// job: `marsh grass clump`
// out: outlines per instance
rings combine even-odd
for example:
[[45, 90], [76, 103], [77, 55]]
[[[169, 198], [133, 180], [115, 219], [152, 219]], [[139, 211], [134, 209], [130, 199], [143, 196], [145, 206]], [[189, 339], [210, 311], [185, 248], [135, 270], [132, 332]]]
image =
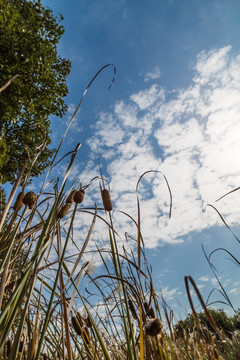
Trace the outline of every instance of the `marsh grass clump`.
[[[119, 248], [118, 237], [111, 214], [112, 204], [109, 190], [101, 189], [104, 208], [77, 208], [77, 204], [83, 203], [84, 189], [72, 190], [68, 196], [64, 195], [64, 183], [57, 193], [54, 187], [48, 192], [50, 203], [40, 191], [38, 200], [42, 207], [42, 214], [35, 211], [36, 195], [30, 192], [25, 195], [20, 191], [14, 205], [13, 213], [16, 217], [6, 217], [0, 236], [0, 267], [1, 271], [0, 294], [1, 313], [0, 318], [0, 360], [26, 358], [32, 353], [34, 360], [63, 358], [75, 360], [81, 359], [138, 360], [145, 358], [150, 360], [213, 359], [226, 360], [237, 359], [237, 355], [240, 350], [240, 337], [238, 332], [232, 334], [230, 326], [228, 332], [224, 332], [222, 327], [215, 324], [210, 311], [208, 311], [192, 278], [188, 276], [185, 280], [193, 285], [209, 322], [203, 322], [200, 315], [192, 308], [193, 314], [191, 326], [186, 327], [184, 323], [174, 324], [173, 317], [169, 316], [166, 306], [161, 307], [151, 276], [151, 272], [141, 241], [136, 242], [140, 247], [137, 256], [124, 245]], [[97, 217], [105, 225], [109, 245], [101, 249], [97, 246], [95, 251], [102, 260], [103, 264], [102, 274], [95, 277], [93, 272], [83, 270], [90, 262], [82, 262], [82, 258], [92, 234]], [[85, 212], [89, 215], [89, 230], [86, 237], [82, 239], [82, 249], [74, 238], [74, 223], [76, 214], [80, 215]], [[134, 223], [137, 238], [141, 239], [140, 217]], [[70, 242], [78, 255], [67, 255], [67, 249]], [[192, 305], [191, 295], [188, 284], [187, 294]], [[57, 221], [63, 218], [69, 214], [66, 222]], [[84, 317], [77, 309], [83, 307]], [[21, 212], [21, 202], [27, 205]], [[75, 151], [70, 163], [74, 162]], [[83, 187], [91, 186], [92, 181]], [[75, 202], [74, 210], [69, 211]], [[96, 293], [100, 301], [96, 302]]]
[[[0, 360], [47, 360], [63, 359], [68, 360], [144, 360], [181, 360], [198, 359], [239, 360], [240, 348], [239, 319], [235, 319], [235, 327], [226, 329], [218, 322], [207, 308], [196, 285], [190, 276], [185, 277], [186, 291], [192, 310], [191, 326], [183, 322], [175, 324], [173, 313], [159, 297], [151, 275], [151, 267], [147, 262], [141, 228], [140, 203], [138, 194], [140, 180], [150, 172], [164, 176], [170, 200], [169, 218], [171, 216], [172, 194], [166, 177], [160, 171], [150, 170], [140, 176], [136, 187], [137, 209], [137, 221], [130, 214], [124, 213], [133, 223], [135, 234], [121, 238], [115, 227], [118, 211], [113, 221], [112, 212], [113, 206], [109, 189], [105, 189], [103, 178], [101, 173], [103, 189], [100, 185], [103, 207], [99, 204], [86, 208], [83, 203], [85, 191], [99, 176], [94, 177], [88, 184], [79, 185], [78, 190], [66, 190], [69, 173], [81, 144], [77, 144], [74, 150], [67, 154], [71, 155], [63, 180], [55, 183], [49, 180], [47, 192], [43, 185], [37, 196], [32, 191], [26, 194], [22, 191], [18, 194], [15, 204], [11, 207], [20, 185], [24, 189], [27, 182], [26, 165], [20, 172], [0, 220]], [[102, 222], [104, 229], [104, 248], [96, 242], [96, 247], [88, 246], [95, 228], [96, 221]], [[86, 270], [86, 266], [90, 263], [83, 258], [89, 254], [101, 260], [101, 273], [96, 274]], [[201, 315], [195, 312], [188, 283], [193, 286], [206, 318], [201, 322]], [[78, 230], [78, 219], [84, 214], [89, 220], [86, 232]], [[67, 221], [59, 221], [69, 214]], [[55, 167], [56, 154], [51, 165]], [[86, 89], [91, 85], [98, 72]]]

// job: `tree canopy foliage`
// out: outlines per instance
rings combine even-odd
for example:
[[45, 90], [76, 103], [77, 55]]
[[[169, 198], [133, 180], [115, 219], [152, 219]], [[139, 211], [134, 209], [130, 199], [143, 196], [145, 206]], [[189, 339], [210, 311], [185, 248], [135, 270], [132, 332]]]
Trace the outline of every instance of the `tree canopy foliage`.
[[[216, 323], [219, 329], [223, 330], [226, 335], [231, 336], [232, 332], [240, 329], [240, 312], [238, 309], [237, 313], [232, 316], [228, 317], [224, 310], [220, 309], [209, 309], [208, 311]], [[196, 325], [195, 319], [193, 314], [189, 314], [185, 320], [181, 320], [175, 325], [175, 329], [177, 334], [182, 337], [184, 336], [184, 331], [187, 331], [188, 334], [192, 332]], [[215, 331], [212, 327], [205, 312], [197, 313], [197, 317], [201, 324], [207, 327], [213, 334]]]
[[49, 164], [49, 160], [53, 153], [49, 146], [51, 142], [49, 134], [50, 120], [50, 115], [63, 116], [67, 107], [63, 99], [68, 94], [66, 79], [70, 72], [71, 65], [69, 60], [59, 57], [57, 50], [57, 45], [65, 29], [60, 24], [62, 17], [56, 18], [50, 9], [42, 5], [40, 0], [0, 0], [0, 87], [4, 85], [9, 79], [18, 74], [18, 78], [0, 94], [0, 175], [2, 183], [9, 181], [13, 182], [26, 160], [28, 153], [33, 157], [38, 147], [45, 142], [46, 146], [41, 155], [32, 168], [31, 176], [39, 176]]

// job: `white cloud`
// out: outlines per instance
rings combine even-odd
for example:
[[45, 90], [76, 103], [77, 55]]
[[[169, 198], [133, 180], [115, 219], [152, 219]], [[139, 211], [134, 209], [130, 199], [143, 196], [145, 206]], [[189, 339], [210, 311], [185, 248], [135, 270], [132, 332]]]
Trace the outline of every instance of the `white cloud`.
[[207, 277], [201, 277], [200, 276], [199, 281], [208, 282], [211, 280]]
[[230, 290], [229, 293], [232, 294], [236, 294], [240, 291], [239, 290], [238, 288], [234, 288]]
[[155, 80], [160, 78], [161, 74], [160, 68], [159, 67], [155, 67], [152, 71], [146, 73], [144, 80], [146, 82], [150, 80]]
[[[148, 174], [143, 178], [139, 187], [139, 194], [141, 202], [141, 228], [147, 247], [152, 248], [163, 242], [175, 243], [182, 242], [185, 235], [222, 223], [217, 214], [209, 207], [205, 213], [201, 212], [207, 202], [213, 203], [218, 197], [240, 185], [240, 157], [239, 142], [240, 120], [240, 56], [230, 57], [231, 46], [220, 49], [201, 52], [197, 58], [193, 80], [187, 87], [173, 91], [170, 101], [166, 98], [164, 89], [155, 84], [130, 96], [129, 102], [117, 101], [112, 113], [101, 113], [88, 143], [92, 150], [100, 153], [101, 158], [105, 158], [107, 163], [106, 168], [110, 182], [115, 209], [124, 210], [136, 219], [137, 213], [135, 186], [142, 172], [152, 169], [160, 170], [167, 176], [173, 195], [172, 219], [168, 220], [169, 202], [169, 194], [163, 178], [159, 173]], [[236, 193], [215, 204], [230, 224], [239, 224], [239, 210], [236, 199], [240, 194]], [[136, 228], [129, 225], [129, 220], [125, 216], [118, 225], [123, 234], [128, 228], [136, 236]]]
[[164, 89], [160, 88], [155, 84], [154, 84], [148, 89], [140, 91], [137, 93], [130, 96], [130, 100], [134, 101], [139, 107], [142, 110], [144, 110], [151, 106], [157, 101], [162, 101], [162, 103], [165, 99], [165, 96]]
[[177, 294], [179, 289], [177, 288], [169, 289], [169, 286], [164, 287], [161, 291], [161, 292], [163, 296], [164, 300], [169, 301], [174, 299]]
[[209, 52], [203, 51], [197, 56], [197, 62], [195, 68], [196, 69], [198, 73], [198, 78], [197, 76], [194, 80], [199, 83], [202, 84], [206, 84], [210, 80], [214, 79], [215, 81], [218, 77], [218, 73], [225, 70], [229, 58], [227, 53], [231, 50], [231, 46], [227, 46], [219, 50], [214, 49]]

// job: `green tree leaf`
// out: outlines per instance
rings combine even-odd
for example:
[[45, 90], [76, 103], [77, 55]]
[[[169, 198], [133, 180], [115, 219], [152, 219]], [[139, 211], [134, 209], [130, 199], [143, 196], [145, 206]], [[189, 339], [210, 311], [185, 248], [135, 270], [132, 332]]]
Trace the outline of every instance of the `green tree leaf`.
[[49, 117], [53, 115], [62, 117], [66, 111], [67, 107], [63, 99], [68, 93], [66, 79], [70, 72], [71, 66], [70, 61], [59, 56], [57, 52], [57, 45], [64, 31], [63, 26], [59, 24], [63, 18], [56, 18], [50, 9], [42, 5], [40, 0], [33, 1], [23, 0], [0, 0], [0, 86], [4, 85], [10, 78], [17, 74], [21, 75], [0, 94], [0, 146], [5, 152], [0, 158], [0, 175], [4, 182], [14, 182], [17, 175], [24, 163], [28, 154], [26, 150], [33, 156], [37, 148], [46, 140], [47, 145], [32, 170], [31, 176], [39, 176], [49, 164], [49, 160], [54, 152], [49, 146], [51, 142], [49, 131], [50, 122]]

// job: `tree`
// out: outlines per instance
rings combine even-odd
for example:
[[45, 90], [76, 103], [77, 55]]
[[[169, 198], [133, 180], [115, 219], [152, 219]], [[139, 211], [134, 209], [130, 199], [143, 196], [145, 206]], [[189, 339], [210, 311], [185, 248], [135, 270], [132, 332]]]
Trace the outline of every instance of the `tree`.
[[49, 135], [50, 115], [63, 116], [66, 111], [67, 107], [63, 99], [68, 93], [66, 79], [70, 72], [71, 65], [69, 60], [61, 58], [57, 52], [57, 45], [64, 31], [63, 27], [60, 23], [64, 17], [56, 18], [50, 9], [42, 5], [40, 0], [0, 0], [0, 87], [4, 85], [9, 79], [18, 74], [18, 78], [0, 94], [0, 178], [3, 184], [8, 181], [13, 182], [26, 160], [29, 153], [33, 159], [37, 148], [46, 141], [46, 147], [32, 169], [31, 176], [39, 176], [48, 165], [54, 151], [49, 147], [51, 140]]
[[[227, 336], [231, 336], [232, 332], [237, 328], [235, 324], [234, 323], [232, 318], [227, 316], [223, 309], [209, 309], [208, 310], [210, 314], [214, 320], [218, 328], [224, 331], [224, 332]], [[181, 337], [185, 336], [183, 335], [185, 330], [188, 334], [192, 332], [196, 325], [195, 319], [193, 314], [189, 314], [186, 318], [185, 320], [180, 320], [175, 326], [175, 330], [177, 335]], [[205, 312], [199, 312], [198, 314], [197, 312], [197, 317], [201, 325], [206, 327], [213, 333], [215, 333], [215, 331], [212, 327]]]

